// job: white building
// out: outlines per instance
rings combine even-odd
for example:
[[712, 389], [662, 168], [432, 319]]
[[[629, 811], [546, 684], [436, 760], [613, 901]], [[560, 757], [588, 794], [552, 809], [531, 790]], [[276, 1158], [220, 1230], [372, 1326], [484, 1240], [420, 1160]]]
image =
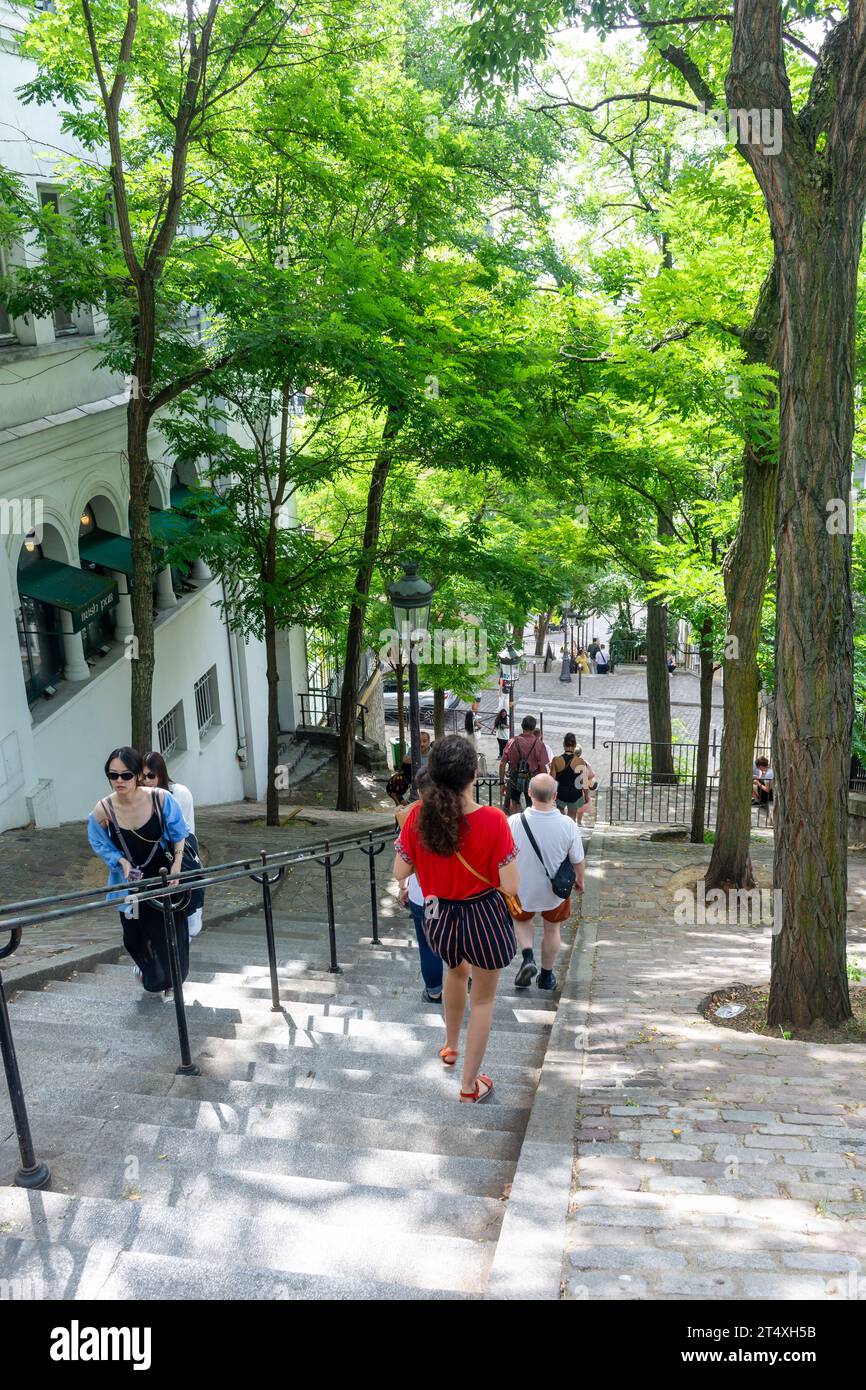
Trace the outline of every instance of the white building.
[[[125, 452], [126, 392], [123, 380], [98, 365], [99, 314], [93, 311], [11, 320], [0, 303], [0, 831], [31, 822], [43, 827], [83, 817], [106, 788], [102, 767], [108, 751], [130, 741], [131, 614], [127, 588], [130, 552]], [[155, 582], [154, 744], [165, 752], [173, 778], [189, 785], [199, 805], [263, 796], [266, 774], [266, 692], [264, 647], [229, 632], [217, 606], [222, 587], [198, 561], [186, 575], [163, 567]], [[77, 152], [53, 108], [21, 105], [14, 91], [33, 71], [16, 50], [16, 36], [25, 21], [0, 0], [0, 146], [3, 164], [21, 174], [34, 200], [63, 199], [55, 161], [64, 150]], [[150, 502], [155, 540], [187, 522], [171, 509], [193, 477], [179, 477], [156, 430], [151, 433], [151, 456], [157, 464]], [[294, 729], [307, 674], [303, 631], [294, 629], [280, 640], [282, 728]], [[34, 252], [20, 244], [0, 251], [19, 264]]]

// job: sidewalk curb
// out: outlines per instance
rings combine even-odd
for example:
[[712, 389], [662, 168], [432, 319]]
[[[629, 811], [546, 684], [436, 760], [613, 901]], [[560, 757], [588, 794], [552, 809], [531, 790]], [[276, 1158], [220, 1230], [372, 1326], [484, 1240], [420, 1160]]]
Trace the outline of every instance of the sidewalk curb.
[[591, 844], [597, 852], [587, 856], [587, 873], [580, 928], [577, 932], [556, 1016], [544, 1060], [489, 1277], [485, 1300], [559, 1300], [575, 1152], [574, 1136], [585, 1053], [582, 1041], [588, 1019], [597, 937], [597, 918], [605, 840], [604, 827], [594, 829]]

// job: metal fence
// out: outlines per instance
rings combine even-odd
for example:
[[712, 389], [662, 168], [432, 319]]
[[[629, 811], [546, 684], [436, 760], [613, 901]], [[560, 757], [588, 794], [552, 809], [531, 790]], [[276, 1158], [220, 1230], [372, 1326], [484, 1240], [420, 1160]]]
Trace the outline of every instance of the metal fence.
[[[323, 689], [311, 689], [300, 695], [300, 706], [301, 710], [299, 728], [324, 729], [339, 733], [340, 725], [341, 697], [329, 693]], [[356, 729], [361, 740], [365, 740], [367, 709], [365, 705], [356, 703]]]
[[[697, 776], [698, 744], [654, 744], [642, 741], [605, 741], [604, 748], [610, 751], [610, 777], [607, 792], [607, 819], [612, 824], [645, 823], [667, 825], [690, 825], [692, 816]], [[708, 769], [705, 804], [705, 828], [714, 829], [717, 821], [720, 766], [720, 748], [715, 735], [709, 748]], [[752, 810], [753, 826], [772, 826], [772, 801], [754, 804]], [[769, 750], [756, 748], [754, 756], [769, 755]]]

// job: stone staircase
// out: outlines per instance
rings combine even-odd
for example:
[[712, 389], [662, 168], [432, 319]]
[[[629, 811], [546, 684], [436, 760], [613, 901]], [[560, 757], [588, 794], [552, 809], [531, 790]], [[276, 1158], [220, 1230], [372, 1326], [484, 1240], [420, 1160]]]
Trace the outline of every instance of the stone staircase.
[[[272, 1013], [261, 914], [207, 929], [194, 943], [186, 999], [193, 1056], [203, 1072], [198, 1078], [174, 1075], [178, 1058], [174, 1008], [142, 995], [126, 959], [12, 997], [10, 1012], [37, 1152], [51, 1167], [50, 1189], [37, 1192], [0, 1186], [0, 1272], [5, 1279], [32, 1280], [43, 1298], [477, 1299], [483, 1296], [554, 1013], [555, 1001], [535, 989], [512, 993], [513, 968], [503, 977], [486, 1063], [497, 1084], [492, 1100], [478, 1107], [458, 1104], [459, 1074], [445, 1070], [435, 1054], [445, 1038], [440, 1008], [423, 1003], [413, 924], [391, 900], [383, 899], [380, 947], [371, 943], [364, 868], [343, 882], [343, 899], [358, 905], [337, 912], [341, 976], [327, 973], [327, 926], [309, 912], [310, 891], [295, 894], [293, 878], [274, 910], [284, 1012]], [[11, 1184], [17, 1164], [17, 1150], [4, 1087], [0, 1182]], [[297, 917], [282, 908], [288, 896], [306, 913]]]

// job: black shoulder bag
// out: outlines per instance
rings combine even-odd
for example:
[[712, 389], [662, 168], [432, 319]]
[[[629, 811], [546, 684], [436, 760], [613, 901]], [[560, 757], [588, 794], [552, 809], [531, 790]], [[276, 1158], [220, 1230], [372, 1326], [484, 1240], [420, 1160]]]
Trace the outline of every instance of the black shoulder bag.
[[576, 871], [567, 853], [555, 874], [551, 876], [547, 868], [540, 850], [527, 821], [525, 813], [521, 811], [520, 818], [528, 838], [549, 880], [552, 890], [557, 897], [564, 899], [569, 897], [576, 881]]

